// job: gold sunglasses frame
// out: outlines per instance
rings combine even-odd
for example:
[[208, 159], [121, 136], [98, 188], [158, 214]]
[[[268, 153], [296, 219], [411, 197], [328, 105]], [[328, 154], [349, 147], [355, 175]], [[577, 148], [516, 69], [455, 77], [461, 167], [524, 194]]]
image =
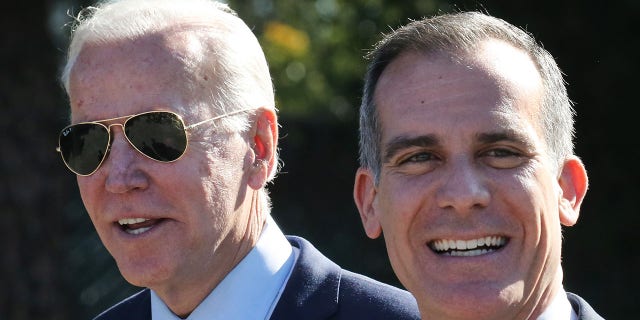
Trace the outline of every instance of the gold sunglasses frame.
[[[254, 110], [256, 108], [246, 108], [227, 113], [186, 126], [182, 117], [182, 116], [172, 111], [160, 110], [149, 111], [135, 114], [100, 120], [81, 122], [68, 125], [61, 130], [58, 137], [58, 145], [56, 148], [56, 152], [60, 153], [63, 162], [68, 169], [78, 176], [89, 176], [97, 172], [108, 156], [111, 145], [112, 138], [111, 131], [111, 127], [116, 126], [120, 126], [124, 133], [127, 122], [131, 119], [138, 116], [154, 113], [166, 113], [174, 115], [179, 120], [182, 125], [186, 140], [185, 147], [181, 155], [176, 159], [168, 161], [163, 161], [155, 159], [145, 154], [134, 145], [126, 134], [124, 134], [126, 140], [132, 148], [147, 158], [158, 162], [167, 163], [175, 162], [176, 161], [183, 157], [187, 150], [189, 142], [187, 131], [203, 124], [223, 118]], [[105, 153], [99, 163], [93, 171], [87, 174], [80, 174], [70, 167], [62, 154], [60, 144], [60, 138], [66, 129], [83, 124], [95, 124], [103, 127], [108, 132], [108, 138]], [[114, 123], [106, 125], [104, 123], [118, 120], [125, 119], [122, 123]]]

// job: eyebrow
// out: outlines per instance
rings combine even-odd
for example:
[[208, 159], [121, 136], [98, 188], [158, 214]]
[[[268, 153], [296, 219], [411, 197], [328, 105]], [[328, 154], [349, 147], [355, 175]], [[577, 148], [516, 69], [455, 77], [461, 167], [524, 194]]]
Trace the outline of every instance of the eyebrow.
[[399, 152], [404, 149], [412, 147], [432, 147], [440, 144], [439, 139], [435, 135], [429, 134], [428, 135], [424, 135], [412, 137], [406, 136], [405, 135], [396, 137], [387, 143], [386, 146], [383, 159], [383, 163], [387, 162], [392, 158]]
[[526, 135], [520, 132], [515, 130], [506, 129], [500, 131], [490, 132], [478, 134], [476, 137], [477, 141], [484, 144], [489, 144], [504, 141], [512, 142], [524, 146], [528, 150], [534, 149], [534, 144], [532, 140]]
[[[441, 145], [441, 142], [439, 138], [432, 134], [426, 134], [428, 135], [412, 136], [408, 136], [404, 135], [393, 138], [385, 145], [385, 151], [382, 159], [383, 163], [389, 162], [394, 156], [402, 150], [413, 147], [432, 147]], [[516, 130], [505, 129], [500, 131], [480, 133], [475, 136], [476, 143], [485, 144], [489, 144], [504, 141], [511, 142], [525, 147], [525, 149], [530, 150], [534, 148], [534, 144], [529, 137]]]

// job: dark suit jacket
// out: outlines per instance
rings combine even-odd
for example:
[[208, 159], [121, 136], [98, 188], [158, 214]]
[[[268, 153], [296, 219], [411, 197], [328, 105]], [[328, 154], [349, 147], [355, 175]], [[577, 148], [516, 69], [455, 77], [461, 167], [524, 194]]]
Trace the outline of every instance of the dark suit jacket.
[[578, 315], [578, 319], [583, 320], [604, 320], [604, 318], [597, 314], [587, 302], [579, 296], [572, 293], [567, 293], [567, 296], [571, 304], [573, 309], [576, 313]]
[[[277, 320], [323, 320], [328, 319], [343, 320], [352, 320], [363, 319], [371, 320], [402, 319], [420, 319], [415, 299], [408, 292], [382, 283], [361, 275], [344, 270], [323, 255], [307, 241], [300, 237], [288, 236], [289, 243], [300, 249], [298, 258], [294, 266], [290, 277], [270, 319]], [[150, 295], [149, 289], [145, 289], [110, 308], [94, 319], [103, 320], [151, 320]]]

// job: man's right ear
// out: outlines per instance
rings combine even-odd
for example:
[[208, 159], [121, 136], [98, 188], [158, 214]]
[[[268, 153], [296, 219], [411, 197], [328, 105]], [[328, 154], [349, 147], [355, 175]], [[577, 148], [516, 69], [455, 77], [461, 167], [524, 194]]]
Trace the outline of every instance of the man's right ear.
[[380, 224], [376, 209], [376, 203], [377, 191], [373, 175], [370, 170], [363, 168], [359, 168], [355, 176], [354, 191], [354, 200], [357, 207], [366, 233], [368, 237], [374, 239], [379, 237], [382, 232], [381, 224]]

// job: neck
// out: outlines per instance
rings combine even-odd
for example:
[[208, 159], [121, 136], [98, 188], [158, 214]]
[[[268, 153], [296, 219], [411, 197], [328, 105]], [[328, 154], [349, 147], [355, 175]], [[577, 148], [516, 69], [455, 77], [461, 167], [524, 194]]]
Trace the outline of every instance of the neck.
[[480, 308], [476, 305], [470, 308], [466, 307], [461, 308], [453, 302], [449, 305], [445, 307], [441, 306], [437, 308], [433, 308], [428, 305], [419, 305], [421, 315], [423, 319], [471, 320], [514, 319], [536, 320], [549, 306], [553, 301], [554, 298], [562, 288], [562, 280], [563, 276], [561, 267], [559, 265], [556, 273], [551, 273], [547, 277], [547, 281], [540, 280], [538, 284], [540, 287], [530, 288], [518, 287], [510, 294], [514, 294], [511, 299], [501, 299], [496, 294], [495, 299], [502, 300], [492, 307], [488, 308]]
[[[562, 287], [563, 276], [563, 272], [561, 266], [558, 266], [558, 269], [554, 278], [550, 285], [535, 302], [535, 306], [531, 312], [528, 317], [524, 317], [524, 314], [522, 319], [527, 319], [534, 320], [538, 318], [551, 304], [556, 296], [560, 291]], [[532, 300], [535, 297], [531, 297]]]
[[186, 281], [180, 281], [178, 285], [168, 286], [160, 286], [152, 288], [175, 315], [185, 319], [218, 285], [244, 258], [253, 248], [256, 244], [264, 227], [268, 211], [263, 209], [265, 203], [260, 199], [262, 195], [260, 191], [253, 191], [250, 201], [246, 202], [234, 215], [244, 216], [238, 218], [237, 223], [217, 247], [213, 251], [208, 266], [195, 266], [204, 269]]

